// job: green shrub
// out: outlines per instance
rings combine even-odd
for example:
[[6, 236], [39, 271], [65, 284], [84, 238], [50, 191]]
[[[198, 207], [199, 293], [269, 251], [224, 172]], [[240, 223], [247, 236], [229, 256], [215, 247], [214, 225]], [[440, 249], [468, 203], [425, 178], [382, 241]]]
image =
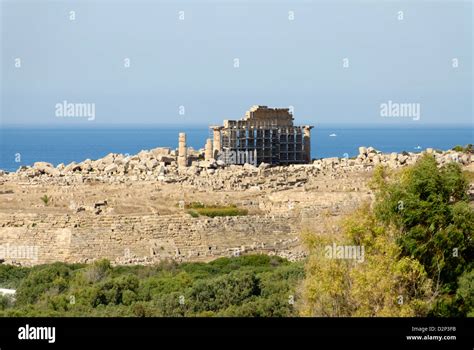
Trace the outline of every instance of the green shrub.
[[0, 294], [0, 310], [4, 310], [12, 307], [14, 303], [14, 297], [10, 295], [6, 295]]
[[465, 314], [469, 317], [474, 317], [474, 269], [464, 272], [459, 278], [458, 283], [458, 288], [456, 292], [457, 304], [460, 310], [461, 310], [461, 314]]
[[289, 294], [293, 294], [303, 274], [303, 266], [299, 263], [291, 263], [282, 258], [263, 255], [248, 255], [239, 257], [217, 259], [209, 263], [180, 263], [165, 261], [153, 266], [111, 266], [109, 261], [103, 260], [88, 265], [82, 264], [69, 265], [60, 263], [38, 266], [30, 268], [0, 265], [0, 279], [10, 286], [17, 286], [17, 301], [14, 305], [5, 299], [0, 299], [0, 316], [27, 317], [49, 316], [136, 317], [159, 316], [228, 316], [232, 315], [279, 316], [290, 316], [295, 314], [294, 308], [287, 303]]
[[51, 197], [46, 194], [41, 197], [40, 198], [46, 206], [50, 203]]
[[197, 213], [197, 212], [193, 210], [189, 210], [188, 212], [191, 216], [195, 218], [199, 217], [199, 213]]
[[472, 144], [468, 144], [464, 147], [460, 145], [456, 145], [456, 146], [451, 149], [458, 152], [470, 153], [473, 153], [473, 146]]
[[32, 268], [31, 272], [21, 281], [17, 290], [17, 304], [33, 304], [38, 301], [43, 294], [51, 290], [56, 290], [60, 293], [66, 290], [68, 286], [68, 282], [73, 270], [68, 265], [61, 263], [56, 263], [49, 265], [42, 265]]
[[110, 262], [106, 259], [102, 259], [93, 263], [93, 264], [85, 269], [82, 273], [86, 283], [95, 283], [100, 281], [107, 277], [111, 273], [112, 269]]
[[[464, 316], [471, 311], [470, 307], [459, 300], [470, 294], [466, 285], [471, 285], [466, 271], [472, 271], [474, 251], [472, 236], [474, 229], [474, 212], [470, 206], [467, 193], [468, 180], [458, 164], [449, 163], [439, 168], [433, 156], [425, 155], [412, 167], [406, 170], [395, 180], [380, 180], [378, 190], [375, 212], [378, 218], [387, 224], [394, 224], [399, 230], [398, 242], [402, 255], [415, 258], [422, 264], [428, 275], [438, 287], [440, 295], [435, 302], [431, 314], [435, 316]], [[464, 288], [459, 291], [461, 280]]]
[[192, 209], [205, 208], [205, 205], [203, 203], [199, 202], [193, 202], [191, 203], [186, 205], [185, 208], [188, 209]]
[[221, 276], [208, 280], [197, 280], [193, 285], [188, 295], [191, 304], [190, 307], [193, 312], [208, 311], [218, 311], [226, 308], [232, 305], [240, 305], [247, 299], [253, 296], [257, 296], [260, 294], [259, 281], [255, 274], [249, 271], [236, 271], [227, 275]]
[[193, 217], [197, 217], [201, 215], [209, 217], [224, 216], [244, 216], [248, 214], [248, 210], [244, 209], [237, 208], [237, 206], [232, 204], [227, 206], [215, 205], [207, 205], [200, 202], [193, 202], [184, 206], [188, 209], [188, 213]]
[[16, 289], [19, 285], [22, 280], [30, 273], [30, 269], [25, 267], [18, 267], [10, 265], [0, 264], [0, 287], [10, 289]]
[[433, 155], [424, 155], [414, 166], [406, 170], [393, 182], [382, 182], [378, 190], [375, 212], [378, 218], [387, 223], [393, 223], [404, 233], [399, 236], [398, 241], [404, 255], [414, 257], [422, 263], [431, 278], [435, 281], [439, 280], [448, 291], [455, 292], [457, 284], [457, 279], [467, 267], [469, 263], [468, 258], [474, 254], [474, 247], [471, 236], [474, 231], [474, 211], [469, 207], [467, 193], [468, 183], [458, 164], [450, 163], [439, 169]]
[[[133, 275], [125, 275], [100, 282], [96, 288], [95, 294], [93, 298], [92, 305], [96, 307], [99, 305], [107, 305], [111, 304], [116, 305], [122, 304], [128, 305], [137, 298], [133, 297], [139, 286], [139, 281], [137, 277]], [[124, 302], [124, 293], [126, 298], [126, 302]]]

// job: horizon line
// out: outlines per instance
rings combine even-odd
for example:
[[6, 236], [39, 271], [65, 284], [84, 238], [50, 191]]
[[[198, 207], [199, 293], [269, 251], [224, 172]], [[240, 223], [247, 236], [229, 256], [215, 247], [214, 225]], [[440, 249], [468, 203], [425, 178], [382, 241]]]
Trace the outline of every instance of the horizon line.
[[[0, 120], [0, 129], [5, 128], [44, 128], [61, 129], [73, 127], [76, 128], [103, 128], [107, 127], [112, 128], [137, 127], [181, 127], [185, 128], [194, 127], [204, 127], [208, 128], [217, 123], [207, 123], [199, 122], [182, 124], [182, 123], [151, 122], [119, 123], [104, 123], [96, 122], [92, 123], [86, 122], [75, 122], [68, 124], [38, 123], [2, 123]], [[402, 127], [406, 128], [427, 127], [470, 127], [474, 129], [474, 120], [472, 123], [466, 122], [453, 123], [437, 122], [424, 123], [422, 122], [414, 122], [398, 123], [400, 122], [382, 123], [358, 122], [359, 123], [343, 122], [327, 122], [311, 123], [315, 128], [322, 127], [362, 127], [366, 128], [375, 127]], [[296, 126], [309, 124], [304, 122], [294, 124]]]

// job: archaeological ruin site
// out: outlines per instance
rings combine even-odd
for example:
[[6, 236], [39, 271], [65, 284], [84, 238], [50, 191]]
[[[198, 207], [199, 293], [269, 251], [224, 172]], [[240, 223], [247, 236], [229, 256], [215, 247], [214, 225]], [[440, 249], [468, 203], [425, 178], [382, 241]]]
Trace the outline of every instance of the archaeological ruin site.
[[213, 134], [213, 157], [217, 158], [217, 154], [245, 154], [254, 155], [256, 164], [266, 163], [272, 165], [302, 164], [311, 162], [310, 137], [311, 126], [293, 126], [293, 117], [288, 108], [269, 108], [265, 106], [252, 106], [241, 120], [225, 120], [223, 126], [212, 126]]
[[[148, 264], [167, 259], [178, 261], [207, 261], [220, 257], [256, 253], [276, 255], [293, 260], [304, 258], [307, 254], [301, 243], [301, 233], [307, 231], [317, 232], [333, 226], [336, 221], [373, 197], [368, 185], [374, 167], [380, 164], [394, 169], [415, 163], [422, 153], [384, 154], [371, 147], [360, 147], [358, 156], [353, 158], [329, 158], [312, 160], [310, 152], [310, 126], [295, 126], [289, 109], [254, 106], [239, 120], [225, 120], [222, 126], [212, 126], [213, 139], [208, 139], [203, 149], [197, 150], [187, 147], [185, 133], [179, 134], [179, 149], [159, 148], [142, 151], [135, 155], [111, 154], [96, 160], [87, 159], [79, 163], [53, 165], [45, 162], [37, 162], [31, 166], [22, 166], [15, 172], [0, 172], [0, 245], [9, 251], [3, 253], [5, 263], [32, 265], [57, 261], [70, 262], [90, 262], [106, 257], [115, 264]], [[454, 161], [474, 171], [474, 158], [469, 154], [454, 151], [440, 152], [429, 149], [440, 165]], [[238, 209], [240, 215], [211, 217], [193, 212], [192, 207], [207, 207]], [[250, 158], [238, 158], [243, 154]]]

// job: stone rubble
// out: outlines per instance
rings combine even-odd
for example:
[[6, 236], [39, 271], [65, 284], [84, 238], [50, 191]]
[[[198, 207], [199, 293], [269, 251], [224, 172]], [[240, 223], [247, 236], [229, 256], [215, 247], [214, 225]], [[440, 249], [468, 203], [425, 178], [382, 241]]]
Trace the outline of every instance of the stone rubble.
[[442, 152], [429, 149], [421, 153], [408, 152], [384, 154], [371, 147], [359, 147], [359, 154], [353, 158], [343, 158], [333, 157], [314, 160], [312, 164], [281, 166], [271, 166], [262, 162], [258, 167], [250, 164], [238, 165], [226, 165], [222, 162], [212, 159], [204, 160], [204, 150], [195, 151], [188, 148], [190, 166], [178, 167], [178, 153], [167, 148], [157, 148], [147, 151], [143, 150], [134, 156], [111, 153], [97, 161], [88, 159], [80, 163], [60, 164], [56, 167], [47, 162], [37, 162], [30, 166], [21, 166], [15, 173], [0, 172], [0, 181], [4, 178], [27, 182], [56, 183], [67, 185], [75, 183], [99, 182], [108, 183], [124, 183], [138, 181], [159, 181], [165, 183], [176, 183], [192, 186], [199, 189], [226, 190], [282, 190], [303, 186], [311, 178], [319, 174], [334, 174], [335, 178], [352, 172], [369, 171], [379, 164], [394, 169], [413, 164], [425, 153], [433, 154], [440, 166], [450, 162], [456, 162], [466, 166], [474, 162], [474, 155], [451, 150]]

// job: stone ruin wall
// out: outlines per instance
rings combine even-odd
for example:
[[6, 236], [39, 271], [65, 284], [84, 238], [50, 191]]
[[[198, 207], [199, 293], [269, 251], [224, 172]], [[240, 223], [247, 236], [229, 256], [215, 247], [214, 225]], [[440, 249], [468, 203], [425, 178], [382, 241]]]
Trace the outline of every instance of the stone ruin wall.
[[269, 253], [283, 256], [293, 260], [298, 259], [302, 253], [299, 248], [299, 235], [302, 221], [291, 217], [270, 215], [256, 216], [201, 218], [179, 215], [159, 216], [155, 215], [141, 216], [125, 216], [115, 215], [85, 216], [25, 215], [11, 215], [1, 214], [0, 219], [0, 246], [32, 246], [37, 247], [37, 255], [9, 256], [4, 262], [25, 265], [33, 265], [59, 261], [73, 263], [89, 262], [105, 257], [113, 263], [123, 264], [132, 263], [146, 264], [165, 259], [180, 261], [208, 261], [219, 257], [232, 256], [248, 253]]

